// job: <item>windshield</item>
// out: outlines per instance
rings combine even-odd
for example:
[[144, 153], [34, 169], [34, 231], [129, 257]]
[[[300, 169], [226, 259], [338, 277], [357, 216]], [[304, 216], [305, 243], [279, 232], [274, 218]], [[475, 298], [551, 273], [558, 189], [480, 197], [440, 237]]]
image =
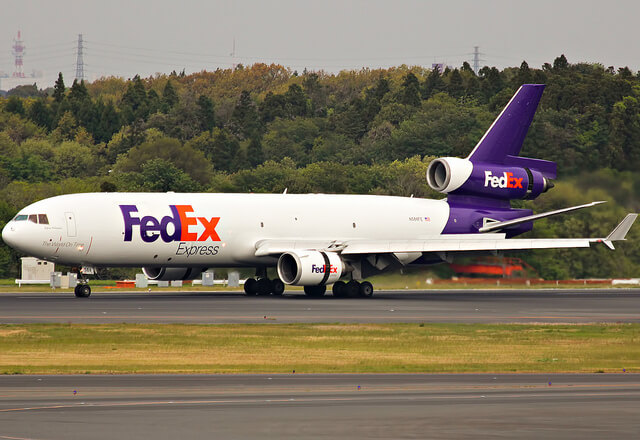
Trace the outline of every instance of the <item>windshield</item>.
[[32, 214], [28, 215], [22, 214], [17, 216], [12, 220], [17, 221], [23, 221], [28, 220], [34, 223], [39, 224], [43, 224], [47, 225], [49, 224], [48, 217], [46, 214]]

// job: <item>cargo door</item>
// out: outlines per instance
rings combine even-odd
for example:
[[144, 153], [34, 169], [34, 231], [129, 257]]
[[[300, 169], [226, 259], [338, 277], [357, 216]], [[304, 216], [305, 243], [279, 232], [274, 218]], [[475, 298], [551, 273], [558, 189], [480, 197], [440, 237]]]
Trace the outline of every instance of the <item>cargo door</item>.
[[67, 233], [68, 237], [75, 237], [76, 235], [76, 226], [75, 217], [73, 213], [71, 212], [66, 212], [65, 215], [66, 222], [67, 228]]

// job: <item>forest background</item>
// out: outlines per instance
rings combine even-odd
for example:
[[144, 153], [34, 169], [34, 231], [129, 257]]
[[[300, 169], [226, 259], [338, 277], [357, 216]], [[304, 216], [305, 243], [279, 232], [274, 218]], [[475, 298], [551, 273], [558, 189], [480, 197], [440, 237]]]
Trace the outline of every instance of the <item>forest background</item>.
[[[541, 220], [528, 237], [581, 237], [604, 236], [629, 212], [640, 211], [640, 76], [629, 69], [582, 63], [570, 64], [563, 55], [539, 68], [530, 68], [526, 62], [512, 68], [484, 67], [476, 74], [466, 62], [461, 68], [431, 69], [403, 66], [387, 69], [344, 71], [337, 74], [306, 71], [299, 73], [282, 66], [260, 64], [192, 74], [175, 73], [144, 78], [103, 78], [89, 84], [75, 81], [68, 89], [61, 74], [52, 89], [39, 90], [36, 85], [18, 87], [0, 96], [0, 228], [27, 204], [53, 195], [95, 191], [151, 191], [264, 192], [381, 194], [436, 198], [445, 197], [429, 189], [424, 175], [431, 159], [443, 156], [466, 156], [522, 83], [548, 84], [523, 148], [523, 156], [557, 161], [559, 173], [555, 188], [533, 201], [517, 201], [513, 204], [539, 212], [605, 199], [605, 205], [582, 212]], [[640, 277], [640, 228], [638, 224], [613, 254], [608, 249], [539, 251], [518, 254], [547, 279]], [[0, 247], [0, 278], [17, 277], [20, 255], [2, 243]], [[125, 276], [129, 272], [115, 270], [110, 276]]]

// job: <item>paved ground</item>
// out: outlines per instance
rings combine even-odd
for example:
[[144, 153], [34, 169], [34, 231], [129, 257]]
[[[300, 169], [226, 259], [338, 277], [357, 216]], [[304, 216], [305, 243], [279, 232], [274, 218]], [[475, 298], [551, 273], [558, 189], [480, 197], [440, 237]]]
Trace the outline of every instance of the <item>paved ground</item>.
[[640, 376], [630, 374], [556, 375], [265, 375], [211, 376], [0, 376], [0, 439], [99, 439], [132, 438], [174, 439], [217, 438], [233, 439], [256, 438], [292, 439], [309, 438], [502, 438], [539, 439], [637, 438], [640, 427]]
[[560, 290], [484, 291], [467, 290], [449, 291], [376, 292], [373, 298], [336, 299], [329, 295], [323, 298], [308, 298], [301, 294], [292, 294], [282, 297], [246, 297], [240, 293], [93, 293], [89, 299], [77, 298], [69, 293], [54, 293], [32, 294], [8, 293], [0, 294], [0, 323], [51, 322], [95, 323], [124, 322], [147, 323], [220, 323], [363, 322], [371, 323], [386, 322], [568, 322], [640, 322], [640, 289], [578, 290], [558, 289]]

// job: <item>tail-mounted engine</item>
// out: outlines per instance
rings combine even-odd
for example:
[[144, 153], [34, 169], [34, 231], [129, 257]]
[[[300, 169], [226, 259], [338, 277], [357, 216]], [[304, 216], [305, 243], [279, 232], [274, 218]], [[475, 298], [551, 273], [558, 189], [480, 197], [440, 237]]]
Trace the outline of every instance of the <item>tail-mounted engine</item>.
[[[427, 170], [427, 181], [431, 188], [442, 193], [463, 196], [478, 196], [504, 200], [523, 199], [534, 199], [544, 192], [553, 187], [553, 183], [539, 171], [526, 167], [473, 162], [468, 159], [446, 157], [433, 160]], [[536, 159], [529, 159], [532, 163], [536, 163]], [[524, 164], [526, 158], [520, 158]]]
[[277, 267], [279, 277], [286, 285], [310, 286], [330, 284], [338, 281], [345, 271], [345, 265], [340, 256], [336, 252], [306, 251], [292, 251], [282, 254], [278, 260]]

